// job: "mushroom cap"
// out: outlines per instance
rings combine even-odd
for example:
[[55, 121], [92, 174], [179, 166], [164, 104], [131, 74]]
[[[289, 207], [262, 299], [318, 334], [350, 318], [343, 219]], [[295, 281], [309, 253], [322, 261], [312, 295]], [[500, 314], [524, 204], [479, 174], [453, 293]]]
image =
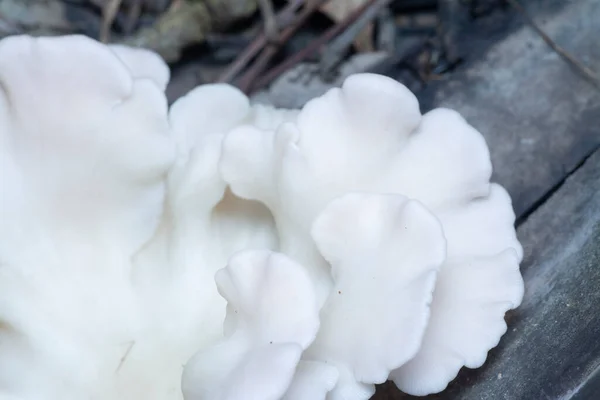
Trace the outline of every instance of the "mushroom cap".
[[284, 255], [264, 250], [246, 250], [232, 257], [227, 267], [217, 272], [216, 280], [220, 293], [228, 302], [224, 328], [225, 338], [218, 343], [200, 352], [186, 365], [183, 381], [184, 393], [187, 399], [235, 400], [240, 398], [274, 400], [280, 399], [290, 384], [303, 351], [312, 343], [319, 327], [318, 309], [312, 283], [302, 267]]
[[[332, 200], [349, 193], [396, 194], [419, 202], [440, 222], [447, 245], [447, 254], [438, 276], [431, 306], [429, 326], [424, 330], [420, 350], [411, 355], [415, 361], [396, 366], [391, 376], [400, 388], [411, 393], [426, 394], [442, 390], [463, 365], [478, 366], [505, 331], [504, 312], [519, 305], [523, 292], [523, 282], [518, 267], [523, 252], [514, 230], [514, 215], [510, 198], [500, 186], [489, 183], [492, 171], [489, 153], [484, 138], [457, 113], [447, 109], [436, 109], [421, 116], [416, 98], [402, 85], [392, 79], [372, 74], [357, 74], [347, 79], [341, 87], [308, 102], [295, 119], [270, 130], [247, 126], [234, 129], [225, 138], [220, 169], [223, 177], [237, 196], [263, 202], [273, 213], [280, 239], [280, 249], [304, 265], [315, 282], [319, 282], [318, 296], [323, 305], [335, 290], [334, 263], [310, 237], [312, 224]], [[357, 376], [356, 383], [372, 384], [381, 380], [380, 376]], [[353, 230], [349, 227], [339, 234], [340, 240], [351, 240]], [[495, 276], [503, 285], [495, 287], [489, 276]], [[460, 286], [455, 283], [463, 274], [470, 274], [472, 279], [463, 278]], [[362, 213], [346, 217], [355, 223]], [[341, 371], [339, 382], [352, 375]], [[355, 398], [369, 398], [368, 389]], [[327, 317], [322, 318], [323, 329], [328, 326]], [[365, 294], [363, 301], [368, 304], [371, 298]], [[312, 361], [319, 359], [315, 352], [311, 356]], [[457, 321], [473, 321], [468, 325]]]

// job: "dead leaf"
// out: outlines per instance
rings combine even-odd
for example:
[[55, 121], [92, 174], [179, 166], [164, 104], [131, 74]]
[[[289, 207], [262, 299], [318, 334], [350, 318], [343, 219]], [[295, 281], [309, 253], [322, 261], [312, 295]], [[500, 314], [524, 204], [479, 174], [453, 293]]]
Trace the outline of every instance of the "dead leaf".
[[[368, 0], [330, 0], [321, 6], [320, 11], [337, 23], [342, 21], [355, 10], [365, 4]], [[373, 23], [369, 23], [355, 38], [354, 45], [358, 52], [371, 52], [375, 50], [374, 45], [373, 35], [374, 30]]]

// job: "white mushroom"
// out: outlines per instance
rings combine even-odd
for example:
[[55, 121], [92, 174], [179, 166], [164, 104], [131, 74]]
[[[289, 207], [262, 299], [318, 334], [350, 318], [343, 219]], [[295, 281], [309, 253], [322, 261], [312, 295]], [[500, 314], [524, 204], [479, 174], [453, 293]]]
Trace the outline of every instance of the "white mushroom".
[[402, 365], [413, 357], [419, 348], [429, 317], [429, 308], [437, 272], [445, 259], [446, 245], [440, 223], [422, 205], [398, 195], [349, 194], [331, 202], [313, 223], [312, 235], [320, 252], [332, 267], [334, 286], [321, 312], [321, 328], [315, 341], [305, 354], [305, 358], [323, 361], [340, 369], [340, 381], [328, 399], [361, 399], [365, 395], [357, 395], [356, 385], [366, 393], [374, 393], [373, 383], [384, 383], [392, 370]]
[[[518, 267], [522, 252], [513, 228], [514, 216], [509, 197], [501, 187], [490, 184], [491, 166], [488, 151], [482, 136], [454, 111], [439, 108], [421, 116], [416, 99], [405, 87], [389, 78], [370, 74], [361, 74], [349, 77], [341, 89], [333, 89], [323, 96], [308, 103], [299, 114], [295, 123], [282, 124], [275, 130], [264, 130], [248, 126], [235, 129], [225, 139], [221, 171], [234, 193], [244, 198], [261, 201], [272, 211], [279, 231], [281, 251], [294, 257], [307, 267], [318, 286], [322, 302], [333, 288], [333, 283], [329, 278], [329, 263], [319, 262], [322, 256], [309, 236], [311, 223], [331, 199], [352, 191], [375, 193], [396, 193], [419, 201], [440, 220], [448, 244], [448, 254], [441, 271], [431, 310], [431, 325], [426, 329], [421, 350], [414, 359], [393, 373], [392, 377], [401, 389], [413, 394], [426, 394], [442, 390], [463, 365], [477, 368], [485, 358], [488, 350], [495, 346], [505, 330], [504, 313], [520, 304], [523, 293], [523, 283]], [[497, 286], [489, 279], [491, 275], [504, 284]], [[473, 269], [486, 268], [485, 273], [473, 273]], [[449, 282], [462, 281], [460, 286]], [[485, 297], [474, 293], [489, 293]], [[458, 323], [469, 319], [470, 324]], [[472, 313], [483, 308], [483, 313]]]
[[224, 340], [200, 352], [187, 364], [184, 379], [184, 392], [186, 399], [235, 400], [241, 399], [276, 400], [283, 396], [291, 382], [302, 353], [313, 341], [319, 326], [318, 310], [313, 285], [303, 268], [283, 255], [262, 250], [242, 252], [232, 258], [227, 267], [217, 273], [216, 280], [220, 292], [228, 301]]
[[141, 48], [134, 48], [129, 46], [113, 44], [108, 46], [126, 66], [134, 78], [139, 79], [147, 78], [153, 81], [161, 90], [165, 90], [170, 78], [170, 69], [164, 60], [155, 52]]
[[251, 104], [239, 90], [223, 84], [201, 86], [179, 100], [168, 111], [164, 88], [170, 76], [162, 59], [146, 50], [106, 46], [80, 36], [35, 39], [22, 36], [0, 40], [0, 363], [0, 398], [15, 400], [79, 400], [83, 398], [137, 400], [223, 400], [368, 400], [376, 384], [390, 378], [406, 393], [421, 395], [442, 391], [462, 367], [479, 368], [506, 330], [505, 312], [520, 305], [524, 286], [519, 267], [523, 252], [516, 237], [510, 196], [500, 186], [490, 183], [491, 164], [484, 138], [457, 113], [442, 108], [421, 115], [416, 97], [395, 80], [371, 74], [352, 75], [343, 86], [309, 102], [302, 110], [281, 110]]

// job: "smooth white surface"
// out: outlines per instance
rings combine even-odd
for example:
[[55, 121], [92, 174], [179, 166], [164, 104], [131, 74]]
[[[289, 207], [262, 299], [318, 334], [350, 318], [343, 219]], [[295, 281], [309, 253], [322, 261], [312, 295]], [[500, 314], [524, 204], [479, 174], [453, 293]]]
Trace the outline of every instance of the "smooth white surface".
[[170, 78], [170, 69], [164, 60], [156, 53], [152, 51], [140, 48], [136, 48], [124, 45], [112, 44], [108, 46], [126, 66], [135, 79], [151, 79], [161, 90], [165, 90]]
[[233, 257], [226, 268], [219, 271], [215, 277], [219, 291], [228, 302], [226, 319], [224, 324], [225, 338], [215, 345], [200, 352], [188, 363], [184, 377], [184, 394], [190, 399], [230, 400], [243, 399], [279, 399], [284, 394], [294, 375], [296, 366], [304, 349], [313, 341], [319, 327], [318, 309], [312, 283], [302, 267], [283, 255], [263, 250], [240, 252]]
[[[321, 328], [315, 341], [306, 353], [306, 358], [321, 360], [344, 370], [358, 382], [368, 384], [385, 382], [390, 372], [412, 358], [420, 347], [421, 339], [429, 318], [429, 308], [437, 272], [444, 261], [446, 245], [440, 223], [424, 207], [399, 195], [361, 194], [348, 194], [332, 201], [318, 217], [313, 225], [312, 234], [320, 252], [331, 265], [334, 287], [321, 312]], [[341, 381], [330, 395], [330, 399], [362, 398], [348, 396], [347, 382]]]
[[504, 313], [520, 304], [524, 287], [518, 267], [523, 252], [513, 230], [514, 216], [508, 193], [490, 182], [491, 166], [484, 138], [454, 111], [438, 109], [421, 116], [416, 98], [404, 86], [386, 77], [360, 73], [297, 112], [252, 105], [240, 91], [226, 85], [205, 85], [180, 98], [168, 112], [162, 85], [168, 79], [161, 61], [145, 51], [114, 50], [84, 37], [55, 38], [11, 37], [0, 43], [0, 396], [36, 400], [105, 399], [179, 400], [188, 399], [368, 399], [389, 373], [401, 389], [418, 395], [441, 391], [463, 366], [479, 367], [505, 331]]
[[[307, 236], [311, 223], [330, 200], [347, 192], [395, 193], [417, 200], [439, 219], [447, 241], [448, 255], [445, 265], [480, 265], [479, 259], [489, 257], [496, 272], [512, 283], [501, 286], [494, 291], [497, 301], [507, 305], [480, 315], [472, 315], [472, 307], [448, 308], [433, 295], [432, 321], [447, 321], [427, 328], [422, 347], [424, 353], [431, 346], [438, 348], [437, 357], [417, 355], [421, 372], [411, 375], [412, 386], [398, 376], [409, 373], [416, 363], [410, 363], [392, 375], [402, 390], [422, 394], [440, 391], [456, 374], [471, 358], [484, 359], [489, 349], [495, 346], [504, 331], [494, 328], [465, 332], [460, 324], [448, 323], [447, 313], [478, 323], [486, 319], [503, 326], [503, 311], [518, 305], [522, 296], [522, 279], [513, 261], [498, 254], [512, 249], [520, 262], [522, 250], [514, 231], [514, 215], [509, 198], [502, 188], [489, 184], [492, 170], [487, 147], [482, 136], [453, 110], [438, 109], [421, 116], [416, 99], [404, 86], [388, 78], [366, 73], [350, 77], [340, 89], [334, 89], [307, 104], [294, 121], [283, 124], [273, 131], [244, 127], [233, 130], [225, 139], [221, 171], [225, 179], [239, 196], [263, 202], [271, 209], [278, 227], [282, 251], [301, 261], [316, 282], [320, 282], [319, 297], [322, 301], [335, 285], [328, 277], [328, 265], [323, 263]], [[461, 287], [451, 285], [453, 273], [441, 273], [438, 279], [441, 295], [459, 303], [471, 295]], [[475, 273], [469, 291], [486, 291], [491, 283]], [[441, 349], [436, 343], [442, 343], [445, 337], [462, 338]], [[369, 393], [353, 390], [353, 398], [369, 398]], [[443, 369], [439, 374], [424, 374], [423, 370]], [[366, 296], [362, 301], [368, 304], [370, 299]], [[375, 383], [374, 378], [362, 383]], [[457, 355], [460, 362], [452, 361]], [[451, 267], [444, 265], [442, 271]]]

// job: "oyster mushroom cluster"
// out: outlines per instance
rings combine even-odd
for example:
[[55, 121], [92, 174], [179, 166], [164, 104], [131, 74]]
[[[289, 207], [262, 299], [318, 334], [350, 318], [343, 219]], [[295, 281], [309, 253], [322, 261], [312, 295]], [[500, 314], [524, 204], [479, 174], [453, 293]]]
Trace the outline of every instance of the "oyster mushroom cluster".
[[442, 391], [462, 367], [478, 368], [506, 330], [505, 312], [520, 305], [524, 284], [518, 267], [523, 253], [515, 234], [511, 199], [503, 188], [490, 182], [492, 167], [484, 138], [457, 113], [443, 108], [421, 115], [416, 97], [400, 83], [380, 75], [358, 74], [296, 111], [251, 104], [248, 98], [230, 85], [202, 85], [168, 107], [164, 92], [170, 70], [158, 56], [144, 50], [104, 45], [80, 36], [41, 38], [18, 36], [0, 40], [0, 400], [79, 400], [83, 399], [164, 400], [367, 400], [374, 392], [374, 385], [390, 379], [404, 392], [421, 396]]

